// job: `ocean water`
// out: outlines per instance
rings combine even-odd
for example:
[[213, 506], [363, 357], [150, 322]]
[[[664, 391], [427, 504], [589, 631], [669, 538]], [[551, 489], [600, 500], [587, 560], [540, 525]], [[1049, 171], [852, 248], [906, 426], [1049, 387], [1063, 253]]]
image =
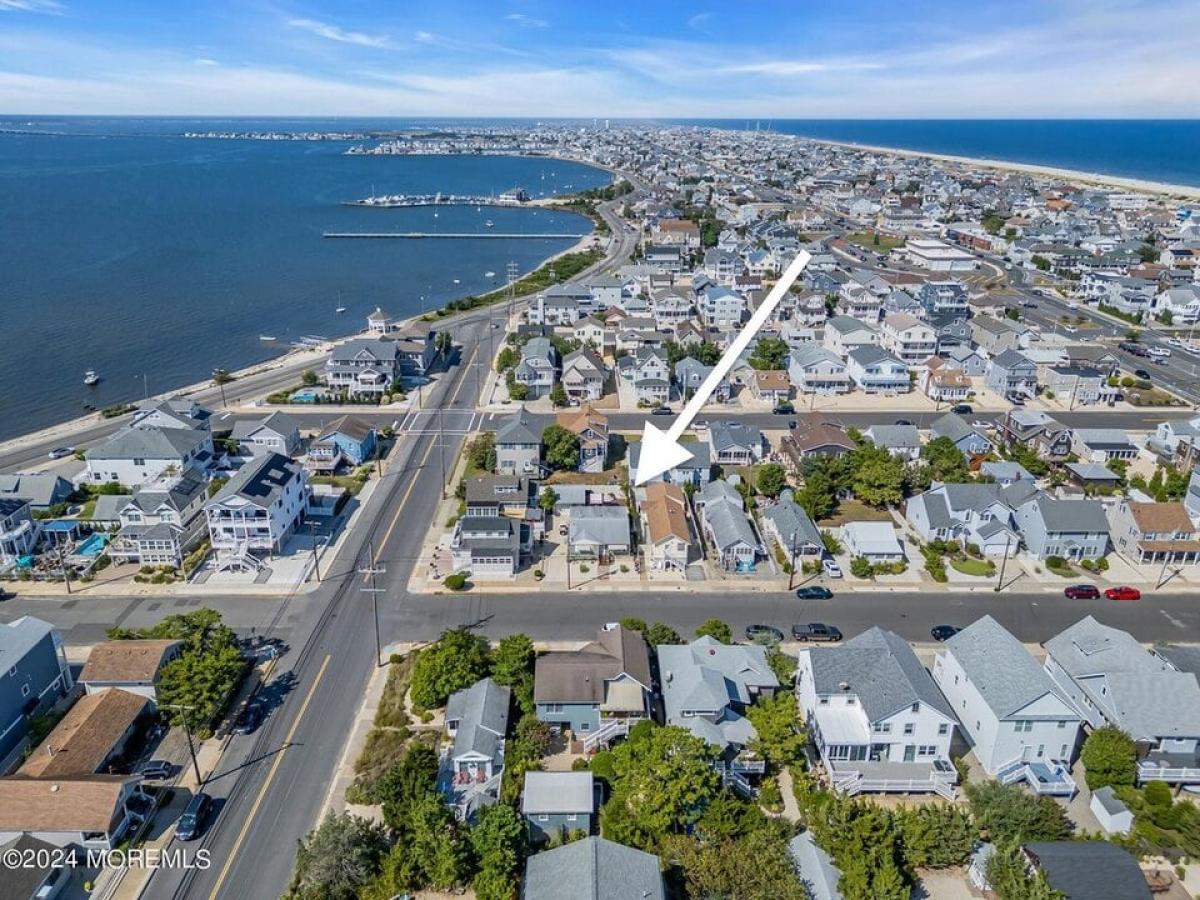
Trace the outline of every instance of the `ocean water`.
[[687, 120], [691, 122], [725, 128], [761, 128], [804, 137], [976, 158], [984, 158], [1064, 168], [1083, 172], [1200, 187], [1200, 119], [1144, 120], [768, 120]]
[[[262, 361], [282, 351], [257, 339], [264, 332], [285, 342], [304, 335], [333, 336], [359, 330], [376, 304], [395, 316], [437, 307], [453, 297], [484, 292], [501, 283], [510, 260], [526, 271], [575, 242], [571, 240], [324, 240], [323, 231], [426, 231], [584, 234], [592, 227], [583, 216], [546, 210], [466, 207], [363, 209], [338, 205], [372, 193], [448, 193], [488, 195], [519, 185], [538, 196], [604, 185], [611, 177], [601, 169], [553, 160], [500, 157], [343, 157], [344, 143], [189, 139], [173, 136], [190, 129], [230, 126], [183, 120], [42, 120], [0, 119], [0, 440], [85, 413], [82, 404], [104, 405], [136, 399], [208, 378], [215, 367], [234, 369]], [[96, 369], [104, 379], [95, 389], [81, 385], [85, 369]]]

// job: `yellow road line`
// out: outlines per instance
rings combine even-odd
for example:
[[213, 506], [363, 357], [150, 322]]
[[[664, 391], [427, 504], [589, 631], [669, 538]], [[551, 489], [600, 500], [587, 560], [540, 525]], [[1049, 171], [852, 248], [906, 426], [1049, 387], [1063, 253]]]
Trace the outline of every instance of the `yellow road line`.
[[331, 655], [326, 655], [305, 699], [294, 720], [258, 794], [225, 863], [209, 896], [209, 900], [215, 900], [237, 856], [242, 844], [282, 762], [284, 753], [292, 741], [302, 719], [331, 660]]

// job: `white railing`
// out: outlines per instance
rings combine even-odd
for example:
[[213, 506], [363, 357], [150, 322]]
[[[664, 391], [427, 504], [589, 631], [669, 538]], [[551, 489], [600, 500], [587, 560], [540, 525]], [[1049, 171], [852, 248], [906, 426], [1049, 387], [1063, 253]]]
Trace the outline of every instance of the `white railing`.
[[1170, 767], [1158, 766], [1144, 761], [1138, 763], [1137, 772], [1139, 781], [1157, 780], [1171, 783], [1200, 782], [1200, 767]]
[[617, 737], [627, 736], [630, 727], [628, 719], [622, 718], [609, 719], [598, 729], [582, 739], [582, 747], [585, 752], [590, 752], [596, 747], [602, 744], [606, 744]]
[[754, 796], [755, 791], [752, 785], [742, 776], [735, 772], [726, 770], [721, 772], [722, 782], [724, 786], [730, 787], [745, 798], [749, 798]]

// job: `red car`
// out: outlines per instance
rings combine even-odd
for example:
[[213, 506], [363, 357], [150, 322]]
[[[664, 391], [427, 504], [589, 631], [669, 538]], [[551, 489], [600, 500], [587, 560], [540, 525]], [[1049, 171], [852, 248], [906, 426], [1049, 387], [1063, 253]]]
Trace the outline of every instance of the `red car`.
[[1141, 594], [1140, 590], [1130, 586], [1120, 586], [1110, 588], [1105, 591], [1105, 595], [1109, 600], [1126, 601], [1135, 601], [1141, 599]]
[[1064, 594], [1067, 599], [1079, 600], [1082, 599], [1096, 599], [1100, 597], [1100, 591], [1096, 586], [1088, 584], [1072, 585], [1064, 589]]

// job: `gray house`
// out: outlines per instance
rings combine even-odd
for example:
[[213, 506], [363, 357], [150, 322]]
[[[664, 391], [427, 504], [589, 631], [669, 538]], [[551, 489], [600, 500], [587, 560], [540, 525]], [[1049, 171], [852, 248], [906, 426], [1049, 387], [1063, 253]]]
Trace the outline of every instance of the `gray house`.
[[632, 540], [629, 514], [624, 506], [581, 506], [570, 511], [568, 527], [568, 558], [605, 561], [616, 555], [626, 555], [631, 551]]
[[446, 730], [453, 743], [442, 760], [439, 772], [439, 786], [461, 819], [469, 818], [479, 807], [495, 803], [499, 795], [499, 787], [504, 765], [504, 751], [512, 689], [498, 685], [489, 677], [451, 695], [446, 705], [445, 720]]
[[862, 432], [863, 436], [873, 444], [889, 451], [892, 455], [908, 460], [918, 459], [921, 447], [920, 433], [916, 425], [901, 425], [873, 424]]
[[1037, 385], [1037, 366], [1029, 359], [1015, 350], [1007, 349], [996, 356], [990, 361], [984, 383], [998, 394], [1004, 397], [1014, 396], [1029, 397], [1034, 395]]
[[[701, 488], [710, 481], [712, 465], [710, 458], [710, 448], [707, 443], [700, 441], [692, 441], [681, 444], [691, 455], [690, 459], [661, 474], [649, 479], [648, 483], [660, 481], [682, 485], [690, 483]], [[631, 480], [635, 480], [641, 451], [641, 441], [628, 443], [626, 451]]]
[[711, 449], [712, 460], [715, 464], [736, 466], [752, 464], [762, 458], [764, 450], [764, 441], [762, 433], [757, 427], [736, 422], [717, 421], [709, 424], [708, 433], [708, 442]]
[[1015, 520], [1029, 552], [1038, 559], [1057, 556], [1071, 560], [1098, 559], [1108, 552], [1109, 528], [1103, 504], [1095, 500], [1059, 499], [1041, 495], [1031, 499], [1015, 509]]
[[528, 858], [522, 889], [522, 900], [628, 900], [665, 900], [666, 896], [659, 857], [598, 837], [590, 837], [532, 855]]
[[552, 651], [538, 656], [535, 665], [534, 700], [538, 719], [570, 730], [587, 744], [595, 745], [626, 733], [631, 724], [650, 715], [652, 707], [652, 682], [649, 650], [640, 634], [617, 624], [601, 628], [595, 640], [574, 651]]
[[535, 845], [579, 831], [590, 835], [597, 789], [591, 771], [529, 771], [525, 776], [522, 797], [522, 815], [525, 820], [530, 843]]
[[700, 521], [710, 552], [721, 567], [727, 570], [750, 572], [754, 570], [757, 557], [764, 551], [746, 514], [742, 497], [728, 481], [718, 480], [709, 483], [695, 495], [694, 503], [700, 511]]
[[772, 540], [790, 557], [794, 557], [797, 562], [821, 558], [824, 553], [824, 544], [820, 531], [804, 509], [794, 501], [792, 490], [785, 489], [777, 502], [761, 513], [762, 525], [765, 536]]
[[49, 623], [30, 616], [24, 616], [8, 624], [0, 623], [0, 761], [6, 760], [25, 740], [31, 718], [49, 709], [73, 687], [72, 676], [64, 654], [61, 636]]
[[54, 473], [32, 473], [0, 474], [0, 499], [16, 499], [28, 501], [32, 509], [41, 510], [66, 501], [75, 490], [70, 481]]
[[932, 422], [930, 426], [930, 438], [948, 437], [962, 453], [968, 456], [986, 455], [994, 449], [992, 441], [979, 431], [971, 426], [961, 417], [955, 413], [947, 413]]
[[520, 412], [497, 431], [495, 440], [498, 473], [512, 475], [537, 474], [541, 469], [541, 435], [531, 421], [525, 408], [521, 407]]

